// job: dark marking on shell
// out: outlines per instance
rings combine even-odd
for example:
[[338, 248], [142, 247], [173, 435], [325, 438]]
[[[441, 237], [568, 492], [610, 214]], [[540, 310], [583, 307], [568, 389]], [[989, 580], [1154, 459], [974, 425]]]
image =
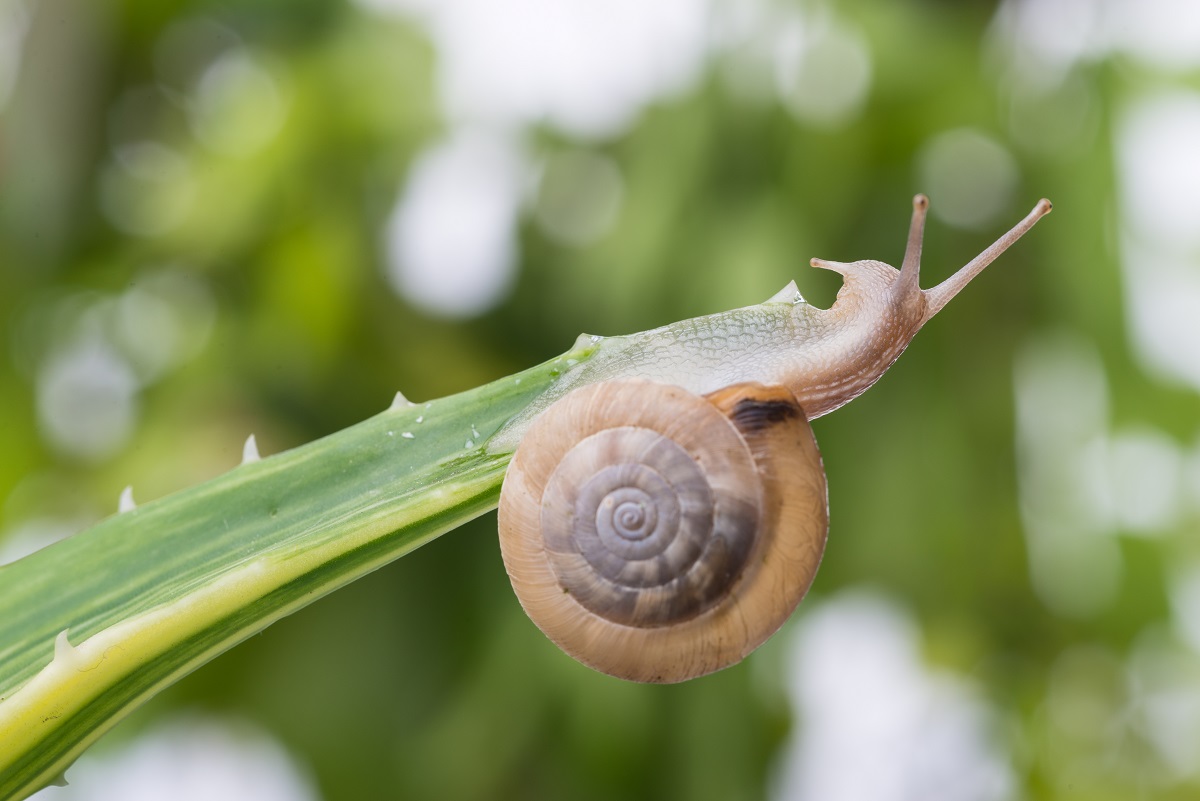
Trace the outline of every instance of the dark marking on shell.
[[783, 400], [760, 400], [752, 398], [744, 398], [735, 405], [731, 418], [738, 429], [749, 434], [755, 434], [780, 423], [785, 422], [803, 415], [800, 409], [796, 404]]

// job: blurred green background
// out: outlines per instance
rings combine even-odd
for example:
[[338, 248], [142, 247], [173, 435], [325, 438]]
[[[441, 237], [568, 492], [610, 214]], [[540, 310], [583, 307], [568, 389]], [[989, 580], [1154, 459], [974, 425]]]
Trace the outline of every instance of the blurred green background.
[[7, 561], [110, 514], [126, 484], [143, 503], [232, 468], [250, 431], [266, 456], [338, 430], [386, 408], [397, 388], [418, 402], [471, 388], [563, 352], [578, 333], [621, 334], [763, 300], [793, 278], [813, 304], [831, 303], [838, 276], [806, 268], [808, 258], [901, 260], [913, 193], [930, 194], [924, 285], [948, 276], [1046, 195], [1056, 210], [928, 326], [876, 389], [814, 425], [828, 469], [832, 520], [828, 551], [810, 596], [780, 634], [742, 665], [679, 687], [639, 687], [596, 674], [564, 657], [525, 619], [507, 584], [490, 514], [281, 622], [161, 694], [105, 739], [44, 798], [517, 799], [1196, 799], [1200, 790], [1200, 10], [1188, 0], [820, 1], [453, 0], [0, 0], [0, 561]]

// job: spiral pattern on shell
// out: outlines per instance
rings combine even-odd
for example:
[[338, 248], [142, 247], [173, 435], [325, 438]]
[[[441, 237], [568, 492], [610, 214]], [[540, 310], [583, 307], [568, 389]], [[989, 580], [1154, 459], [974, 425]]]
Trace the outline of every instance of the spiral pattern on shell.
[[606, 382], [576, 390], [546, 410], [532, 425], [514, 456], [502, 492], [500, 512], [501, 547], [507, 569], [520, 601], [536, 624], [571, 656], [601, 671], [632, 680], [670, 682], [708, 673], [740, 660], [779, 627], [806, 592], [819, 563], [827, 528], [826, 485], [818, 451], [802, 411], [786, 388], [739, 385], [703, 398], [671, 385], [631, 380]]

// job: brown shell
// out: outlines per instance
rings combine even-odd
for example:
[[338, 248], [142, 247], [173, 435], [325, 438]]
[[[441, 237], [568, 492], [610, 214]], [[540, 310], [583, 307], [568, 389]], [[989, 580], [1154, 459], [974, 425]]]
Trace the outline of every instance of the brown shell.
[[701, 398], [675, 386], [640, 380], [608, 381], [578, 389], [551, 406], [533, 423], [514, 455], [501, 493], [499, 521], [501, 551], [514, 589], [530, 618], [570, 656], [604, 673], [639, 682], [676, 682], [711, 673], [740, 661], [780, 627], [807, 591], [822, 557], [828, 525], [827, 491], [820, 455], [803, 411], [787, 388], [742, 383]]

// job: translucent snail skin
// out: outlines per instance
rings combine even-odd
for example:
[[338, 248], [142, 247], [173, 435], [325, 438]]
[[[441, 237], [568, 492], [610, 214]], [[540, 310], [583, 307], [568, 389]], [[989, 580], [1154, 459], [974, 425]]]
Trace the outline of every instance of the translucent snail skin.
[[958, 292], [1052, 208], [1044, 199], [1016, 226], [943, 283], [925, 291], [918, 286], [921, 249], [928, 199], [917, 195], [901, 269], [874, 260], [843, 263], [812, 259], [813, 266], [840, 272], [845, 281], [829, 310], [809, 306], [791, 284], [762, 305], [693, 319], [629, 337], [580, 339], [598, 344], [597, 351], [490, 441], [489, 449], [516, 449], [501, 492], [499, 523], [502, 555], [517, 596], [534, 622], [571, 657], [610, 675], [642, 682], [678, 682], [720, 670], [743, 659], [781, 626], [807, 592], [821, 559], [828, 529], [827, 481], [808, 421], [848, 403], [877, 381], [920, 330]]

